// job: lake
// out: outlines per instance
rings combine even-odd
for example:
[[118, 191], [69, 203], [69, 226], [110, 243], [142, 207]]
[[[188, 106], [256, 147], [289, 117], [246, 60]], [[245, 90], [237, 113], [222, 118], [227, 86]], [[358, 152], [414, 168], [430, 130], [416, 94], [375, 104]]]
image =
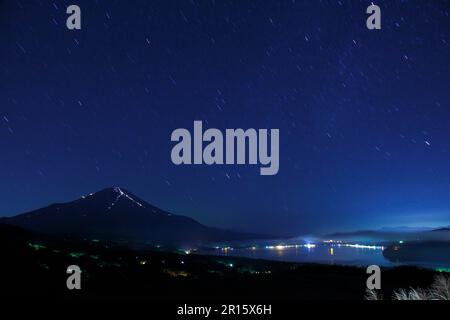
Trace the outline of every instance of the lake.
[[[238, 248], [220, 248], [196, 251], [197, 254], [203, 254], [236, 257], [244, 257], [248, 258], [272, 260], [292, 262], [309, 263], [332, 264], [358, 266], [366, 266], [375, 264], [381, 266], [398, 266], [402, 263], [395, 263], [390, 261], [383, 256], [383, 247], [375, 246], [351, 245], [342, 245], [321, 243], [312, 245], [269, 246]], [[418, 263], [413, 265], [431, 268], [436, 268], [435, 264]]]

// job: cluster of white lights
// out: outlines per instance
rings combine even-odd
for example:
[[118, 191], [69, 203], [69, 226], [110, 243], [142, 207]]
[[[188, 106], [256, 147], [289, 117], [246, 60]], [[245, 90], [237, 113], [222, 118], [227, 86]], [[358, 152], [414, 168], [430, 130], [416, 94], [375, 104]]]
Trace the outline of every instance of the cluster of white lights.
[[384, 247], [382, 246], [370, 245], [352, 244], [344, 244], [343, 246], [347, 247], [356, 248], [369, 249], [380, 250], [384, 250]]
[[[330, 246], [345, 247], [355, 248], [362, 249], [383, 250], [386, 248], [383, 246], [371, 245], [355, 244], [351, 244], [343, 243], [340, 241], [323, 241], [326, 243], [332, 245]], [[317, 247], [317, 244], [311, 243], [307, 243], [303, 244], [279, 245], [267, 245], [262, 248], [269, 250], [279, 250], [279, 251], [287, 249], [298, 248], [303, 248], [312, 249]], [[215, 249], [227, 252], [234, 250], [233, 247], [228, 246], [226, 247], [215, 247]], [[252, 246], [247, 249], [253, 250], [257, 250], [257, 246]]]
[[283, 250], [287, 249], [294, 248], [304, 247], [309, 249], [317, 247], [316, 246], [316, 244], [312, 244], [308, 243], [309, 244], [305, 244], [299, 245], [300, 244], [290, 245], [285, 245], [267, 246], [263, 247], [266, 249], [275, 250]]
[[336, 245], [339, 247], [343, 246], [346, 247], [356, 248], [369, 249], [384, 250], [385, 247], [383, 246], [369, 245], [355, 244], [351, 244], [343, 243], [343, 241], [337, 240], [324, 240], [323, 243], [332, 244], [332, 245]]

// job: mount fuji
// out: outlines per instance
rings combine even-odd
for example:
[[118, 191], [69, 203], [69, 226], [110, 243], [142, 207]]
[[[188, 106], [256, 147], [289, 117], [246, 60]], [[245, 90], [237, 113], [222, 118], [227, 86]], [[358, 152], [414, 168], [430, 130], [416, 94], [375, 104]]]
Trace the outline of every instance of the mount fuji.
[[262, 235], [239, 233], [206, 226], [189, 217], [169, 213], [150, 204], [122, 188], [118, 187], [111, 187], [67, 203], [58, 203], [36, 210], [11, 217], [0, 219], [1, 222], [10, 224], [44, 234], [69, 236], [89, 238], [96, 238], [104, 240], [123, 240], [131, 242], [142, 242], [158, 244], [177, 244], [190, 245], [211, 242], [243, 240], [270, 238]]

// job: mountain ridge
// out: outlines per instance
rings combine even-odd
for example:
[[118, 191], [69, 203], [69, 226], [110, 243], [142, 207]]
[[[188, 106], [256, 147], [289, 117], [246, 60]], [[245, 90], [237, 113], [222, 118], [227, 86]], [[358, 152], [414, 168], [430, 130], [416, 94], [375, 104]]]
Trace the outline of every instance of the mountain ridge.
[[125, 189], [120, 187], [110, 187], [65, 203], [54, 203], [42, 208], [23, 213], [15, 216], [2, 218], [0, 222], [11, 224], [42, 233], [47, 234], [67, 235], [83, 237], [93, 237], [110, 240], [125, 240], [133, 242], [145, 242], [167, 244], [191, 244], [207, 242], [258, 239], [271, 237], [262, 235], [241, 233], [206, 226], [187, 216], [173, 214], [154, 206]]
[[392, 241], [410, 240], [445, 241], [450, 241], [450, 228], [446, 227], [439, 228], [413, 228], [409, 229], [401, 228], [384, 228], [377, 230], [361, 230], [346, 232], [339, 232], [328, 234], [321, 236], [322, 239], [328, 239], [348, 241], [362, 241], [369, 242]]

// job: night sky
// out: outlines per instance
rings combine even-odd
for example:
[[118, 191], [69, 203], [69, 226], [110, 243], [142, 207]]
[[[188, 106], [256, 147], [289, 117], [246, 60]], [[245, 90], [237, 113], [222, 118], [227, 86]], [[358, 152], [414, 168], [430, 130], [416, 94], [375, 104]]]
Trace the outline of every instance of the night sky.
[[[57, 202], [65, 202], [110, 186], [120, 186], [162, 209], [190, 216], [208, 225], [271, 234], [298, 234], [402, 226], [442, 226], [450, 223], [450, 1], [374, 1], [382, 10], [382, 30], [369, 31], [366, 27], [368, 1], [268, 1], [195, 1], [55, 1], [7, 0], [0, 3], [0, 215], [9, 216]], [[260, 176], [259, 165], [174, 166], [171, 161], [171, 132], [178, 127], [193, 130], [193, 120], [202, 120], [206, 128], [280, 128], [280, 170], [276, 176]], [[82, 30], [69, 31], [66, 27], [66, 7], [77, 3], [82, 9]]]

